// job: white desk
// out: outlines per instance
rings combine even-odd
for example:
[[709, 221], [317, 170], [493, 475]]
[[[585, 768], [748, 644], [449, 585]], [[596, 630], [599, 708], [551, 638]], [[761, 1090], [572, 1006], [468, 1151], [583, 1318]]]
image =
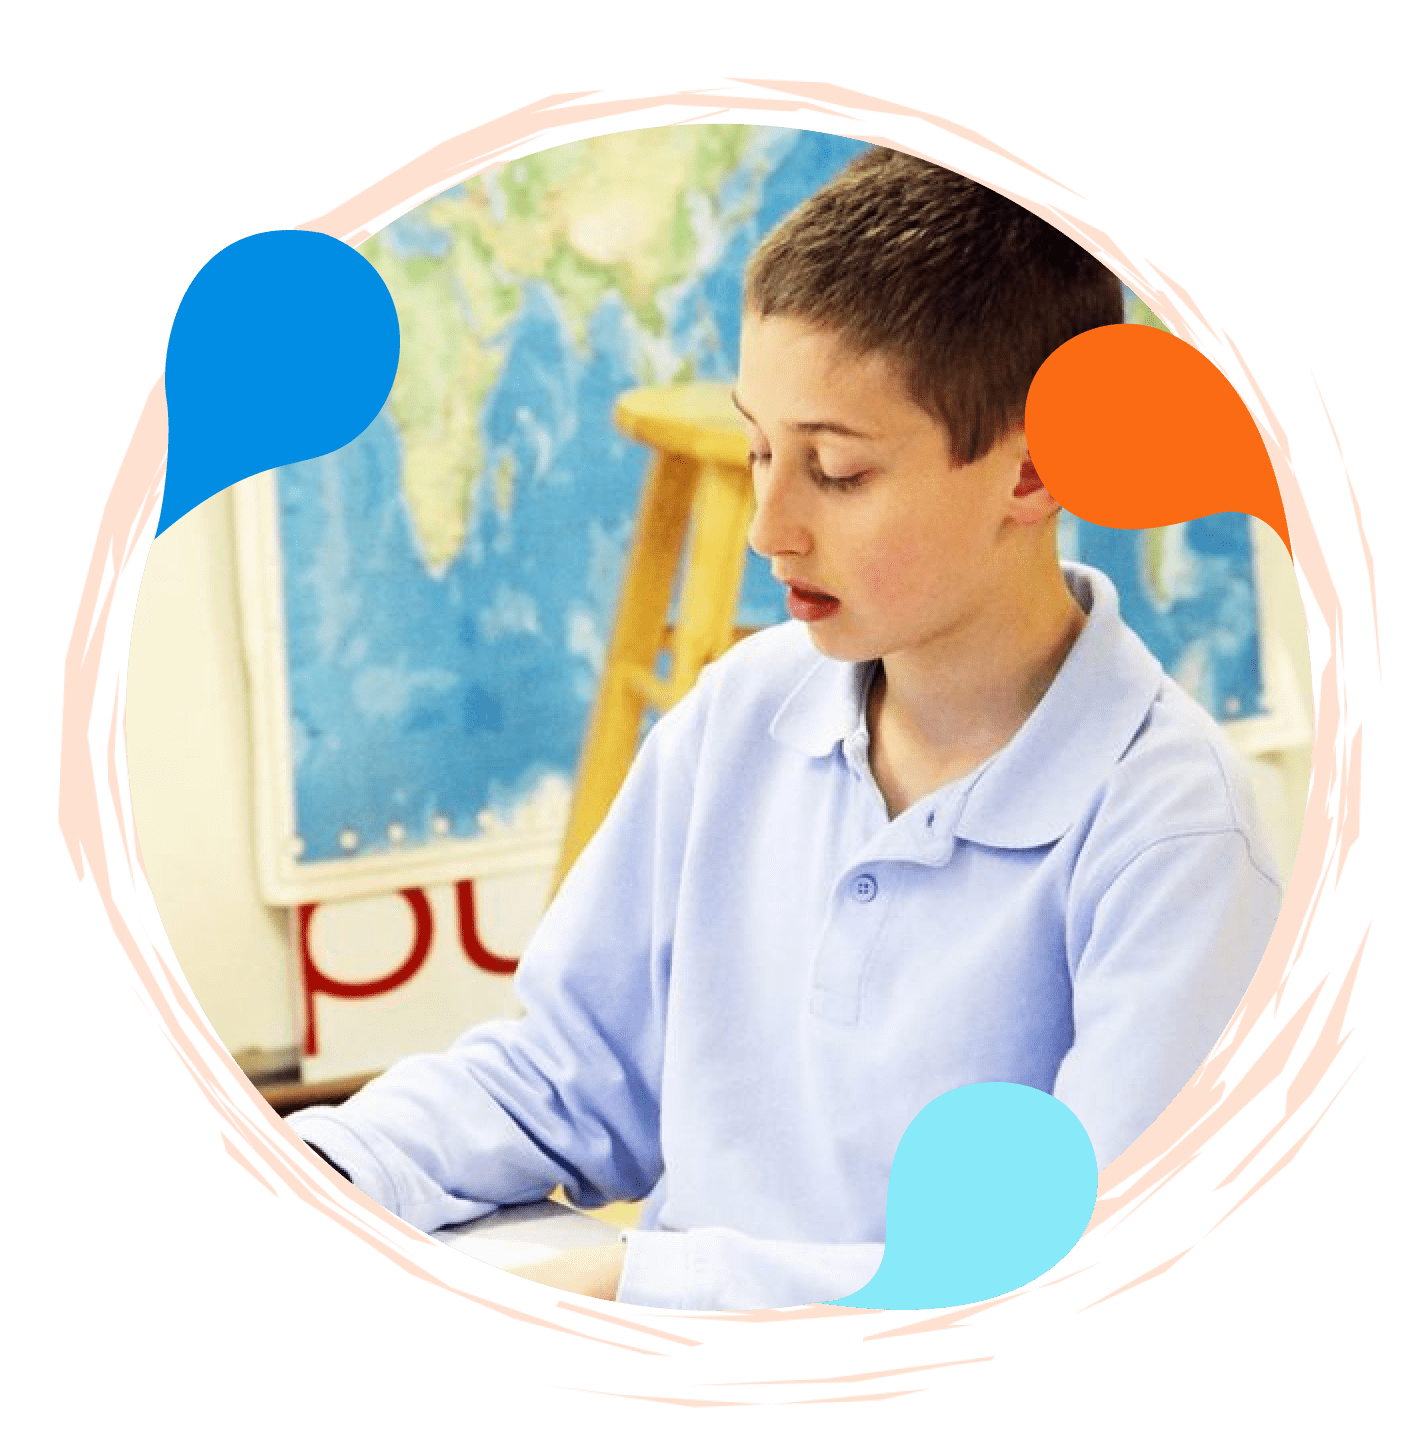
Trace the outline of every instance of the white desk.
[[619, 1231], [605, 1222], [549, 1200], [527, 1205], [504, 1208], [469, 1223], [436, 1231], [434, 1238], [485, 1263], [505, 1269], [528, 1265], [563, 1250], [607, 1244], [618, 1239]]

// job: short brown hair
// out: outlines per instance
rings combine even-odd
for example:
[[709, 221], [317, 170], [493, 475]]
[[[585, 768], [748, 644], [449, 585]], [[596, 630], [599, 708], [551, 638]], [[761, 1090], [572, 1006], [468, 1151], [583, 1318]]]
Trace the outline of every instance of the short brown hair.
[[746, 272], [745, 308], [763, 317], [786, 316], [835, 331], [858, 353], [885, 352], [900, 365], [910, 397], [944, 425], [954, 460], [964, 465], [981, 457], [1012, 427], [1023, 422], [1027, 393], [1040, 364], [1063, 343], [1083, 331], [1124, 320], [1123, 292], [1118, 278], [1063, 233], [1000, 194], [940, 166], [891, 150], [876, 147], [858, 156], [835, 179], [789, 215], [758, 248]]

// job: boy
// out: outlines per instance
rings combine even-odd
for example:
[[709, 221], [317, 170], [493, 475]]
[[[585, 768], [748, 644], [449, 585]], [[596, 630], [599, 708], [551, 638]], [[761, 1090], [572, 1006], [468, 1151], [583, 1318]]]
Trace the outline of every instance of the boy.
[[1072, 334], [1122, 319], [1119, 282], [1057, 231], [973, 182], [891, 151], [870, 151], [772, 233], [750, 265], [736, 404], [747, 422], [757, 505], [749, 540], [787, 587], [792, 623], [759, 633], [707, 668], [695, 690], [653, 729], [610, 813], [541, 923], [517, 973], [524, 1018], [478, 1026], [443, 1056], [407, 1059], [342, 1107], [293, 1117], [297, 1132], [396, 1214], [429, 1230], [564, 1188], [579, 1206], [648, 1195], [641, 1228], [615, 1246], [565, 1254], [525, 1274], [576, 1291], [649, 1305], [719, 1309], [826, 1301], [862, 1286], [878, 1267], [890, 1160], [905, 1128], [924, 1105], [959, 1084], [1010, 1080], [1054, 1092], [1081, 1118], [1103, 1167], [1149, 1125], [1194, 1073], [1236, 1008], [1266, 944], [1281, 900], [1242, 780], [1217, 727], [1174, 685], [1122, 622], [1106, 578], [1057, 561], [1055, 503], [1040, 483], [1020, 426], [1026, 394], [1039, 363]]

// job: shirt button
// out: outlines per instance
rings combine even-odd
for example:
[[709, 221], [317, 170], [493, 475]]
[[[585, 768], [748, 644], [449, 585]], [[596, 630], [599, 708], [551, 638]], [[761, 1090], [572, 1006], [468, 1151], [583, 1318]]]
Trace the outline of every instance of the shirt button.
[[864, 873], [856, 877], [852, 884], [852, 892], [855, 899], [862, 903], [868, 903], [874, 900], [878, 892], [878, 884], [872, 875]]

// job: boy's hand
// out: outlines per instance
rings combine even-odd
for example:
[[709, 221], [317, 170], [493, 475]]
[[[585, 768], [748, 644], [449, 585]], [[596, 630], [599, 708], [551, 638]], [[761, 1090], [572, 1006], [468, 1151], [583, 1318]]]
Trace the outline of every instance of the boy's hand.
[[626, 1250], [623, 1241], [600, 1246], [570, 1249], [531, 1265], [508, 1269], [514, 1274], [544, 1285], [593, 1298], [613, 1301], [622, 1274]]

